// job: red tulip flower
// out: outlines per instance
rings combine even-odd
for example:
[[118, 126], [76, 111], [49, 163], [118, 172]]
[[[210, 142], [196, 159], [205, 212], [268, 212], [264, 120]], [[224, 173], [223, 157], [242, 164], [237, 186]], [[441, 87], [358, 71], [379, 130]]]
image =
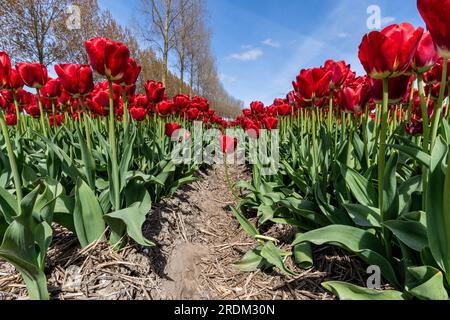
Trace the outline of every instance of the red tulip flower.
[[6, 114], [5, 118], [7, 126], [13, 126], [17, 125], [18, 122], [17, 115], [13, 113], [9, 113], [11, 114]]
[[167, 123], [165, 126], [165, 135], [170, 138], [173, 137], [174, 133], [175, 133], [182, 128], [181, 125], [180, 125], [176, 123]]
[[324, 65], [324, 69], [328, 71], [332, 72], [331, 87], [333, 89], [339, 89], [350, 79], [354, 78], [354, 74], [351, 70], [350, 65], [347, 65], [345, 61], [341, 61], [337, 62], [333, 60], [327, 60]]
[[[389, 103], [394, 104], [398, 103], [407, 96], [409, 83], [413, 80], [413, 76], [407, 75], [398, 77], [389, 79], [389, 83], [388, 87], [389, 93]], [[372, 88], [371, 93], [372, 97], [376, 103], [381, 103], [383, 100], [383, 79], [371, 79]]]
[[133, 107], [129, 109], [129, 111], [133, 120], [138, 121], [142, 121], [146, 119], [147, 113], [147, 109], [137, 107]]
[[139, 66], [138, 66], [135, 60], [131, 58], [129, 58], [127, 62], [127, 65], [124, 73], [121, 79], [115, 81], [115, 83], [124, 86], [128, 87], [133, 86], [135, 85], [140, 74], [142, 70], [143, 69]]
[[418, 0], [417, 3], [419, 11], [427, 26], [428, 30], [431, 34], [438, 51], [439, 55], [447, 59], [450, 59], [450, 26], [449, 22], [450, 18], [450, 0]]
[[15, 69], [11, 69], [9, 81], [8, 86], [8, 88], [14, 91], [16, 91], [22, 89], [24, 86], [25, 85], [23, 80], [18, 70], [14, 68]]
[[61, 114], [57, 114], [54, 118], [51, 114], [51, 116], [49, 116], [49, 122], [51, 127], [57, 126], [61, 126], [63, 121], [63, 115]]
[[297, 77], [296, 82], [293, 82], [293, 86], [295, 90], [305, 101], [309, 102], [319, 100], [329, 95], [330, 87], [333, 76], [333, 73], [322, 68], [315, 68], [313, 69], [307, 69], [301, 70], [300, 74]]
[[[277, 107], [277, 111], [280, 116], [288, 116], [292, 114], [292, 109], [291, 105], [287, 104], [282, 104]], [[269, 110], [268, 112], [270, 112]]]
[[194, 108], [190, 108], [192, 109], [187, 110], [186, 114], [188, 119], [192, 121], [194, 121], [198, 119], [199, 114], [199, 110]]
[[157, 105], [156, 109], [157, 113], [161, 116], [167, 116], [171, 114], [173, 107], [173, 102], [168, 100], [164, 100]]
[[416, 53], [420, 41], [424, 31], [423, 28], [416, 29], [409, 23], [393, 24], [381, 31], [373, 31], [365, 35], [359, 48], [359, 58], [368, 75], [373, 78], [378, 79], [396, 77], [405, 73], [412, 64], [412, 60]]
[[23, 81], [27, 86], [31, 88], [35, 88], [39, 89], [46, 85], [48, 79], [48, 75], [46, 67], [38, 63], [19, 63], [17, 66], [18, 71]]
[[278, 119], [274, 117], [268, 117], [263, 120], [265, 126], [267, 130], [274, 130], [278, 128]]
[[62, 90], [61, 83], [59, 79], [49, 79], [47, 83], [44, 87], [42, 87], [40, 92], [43, 97], [47, 98], [54, 99], [58, 98], [61, 94]]
[[149, 103], [157, 104], [161, 102], [166, 98], [164, 85], [160, 82], [156, 82], [152, 80], [153, 81], [147, 81], [144, 86], [147, 96]]
[[[443, 59], [441, 58], [431, 69], [430, 71], [424, 74], [424, 81], [428, 84], [432, 84], [441, 83], [442, 78], [443, 66]], [[450, 64], [448, 64], [447, 69], [447, 82], [450, 82]]]
[[123, 43], [114, 41], [110, 39], [101, 37], [98, 37], [84, 43], [89, 59], [91, 65], [96, 72], [110, 80], [118, 80], [122, 78], [126, 72], [130, 55], [130, 51]]
[[343, 112], [352, 113], [356, 113], [361, 112], [368, 102], [370, 98], [371, 91], [371, 87], [367, 80], [364, 76], [359, 78], [355, 79], [355, 81], [344, 88], [339, 92], [338, 96], [339, 106]]
[[263, 113], [265, 107], [263, 103], [259, 101], [255, 101], [251, 103], [250, 107], [253, 114], [258, 115]]
[[55, 66], [55, 70], [58, 75], [63, 87], [67, 93], [74, 97], [85, 96], [90, 94], [94, 89], [93, 76], [92, 71], [89, 65], [71, 64], [61, 64]]
[[413, 59], [412, 68], [417, 74], [422, 74], [430, 70], [439, 60], [439, 56], [436, 50], [435, 45], [432, 38], [430, 33], [426, 31], [423, 35], [420, 41], [415, 55]]
[[5, 88], [9, 85], [11, 69], [11, 64], [10, 59], [6, 52], [0, 52], [0, 89]]
[[231, 154], [235, 152], [237, 148], [238, 141], [237, 138], [233, 138], [229, 136], [225, 135], [224, 135], [220, 137], [221, 148], [223, 153], [226, 154]]

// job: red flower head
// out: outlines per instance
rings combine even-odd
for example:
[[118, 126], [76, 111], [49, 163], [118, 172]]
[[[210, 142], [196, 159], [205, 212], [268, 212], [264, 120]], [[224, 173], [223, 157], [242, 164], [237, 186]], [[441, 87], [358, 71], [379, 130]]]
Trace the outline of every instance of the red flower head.
[[42, 88], [47, 83], [48, 79], [48, 75], [46, 67], [38, 63], [20, 63], [17, 65], [17, 69], [25, 85], [32, 88]]
[[156, 109], [157, 113], [161, 116], [167, 116], [171, 114], [173, 109], [173, 102], [169, 100], [164, 100], [157, 105]]
[[40, 92], [42, 96], [52, 99], [58, 98], [61, 94], [62, 90], [61, 83], [59, 79], [49, 79], [47, 83], [44, 87], [42, 87]]
[[[443, 66], [443, 59], [441, 58], [431, 69], [430, 71], [424, 74], [424, 81], [429, 84], [432, 84], [441, 83], [442, 78]], [[450, 82], [450, 63], [447, 68], [447, 82]]]
[[252, 111], [249, 109], [245, 109], [241, 112], [247, 117], [251, 117], [252, 115]]
[[0, 52], [0, 89], [5, 88], [9, 86], [11, 69], [11, 64], [10, 59], [6, 52]]
[[320, 100], [323, 98], [328, 96], [330, 89], [330, 85], [333, 77], [333, 73], [322, 68], [315, 68], [313, 69], [307, 69], [301, 70], [300, 74], [297, 77], [296, 82], [293, 82], [293, 86], [295, 91], [300, 95], [302, 99], [308, 102], [315, 100]]
[[89, 59], [91, 65], [97, 73], [111, 80], [118, 80], [122, 78], [126, 71], [130, 55], [129, 49], [121, 42], [115, 42], [107, 38], [98, 37], [84, 43]]
[[129, 109], [129, 111], [132, 117], [135, 121], [144, 121], [147, 115], [147, 109], [137, 107], [133, 107]]
[[324, 65], [324, 69], [328, 71], [332, 72], [331, 87], [333, 89], [339, 89], [344, 85], [348, 78], [351, 78], [355, 76], [351, 70], [350, 65], [347, 65], [345, 61], [341, 61], [337, 62], [333, 60], [327, 60]]
[[187, 108], [190, 103], [190, 99], [188, 95], [177, 95], [173, 97], [174, 108], [177, 110], [183, 110]]
[[[408, 86], [414, 77], [407, 75], [406, 76], [402, 76], [394, 78], [389, 79], [389, 103], [395, 104], [404, 99], [407, 94]], [[372, 97], [376, 103], [381, 103], [383, 99], [383, 79], [371, 79], [372, 89], [371, 91]]]
[[63, 86], [67, 93], [75, 97], [84, 96], [89, 95], [94, 89], [93, 76], [92, 71], [88, 65], [70, 64], [55, 65], [55, 70], [58, 75]]
[[0, 109], [6, 109], [8, 104], [9, 104], [3, 96], [4, 95], [0, 95]]
[[202, 112], [206, 112], [208, 111], [210, 106], [208, 100], [205, 98], [204, 98], [196, 96], [194, 97], [193, 97], [189, 106], [197, 108], [198, 110]]
[[25, 84], [17, 69], [11, 69], [9, 82], [8, 86], [10, 90], [11, 89], [15, 91], [19, 90], [23, 88]]
[[409, 23], [393, 24], [381, 31], [373, 31], [365, 35], [359, 48], [359, 58], [368, 75], [373, 78], [378, 79], [396, 77], [405, 73], [410, 67], [424, 30], [421, 28], [416, 29]]
[[137, 95], [134, 99], [134, 106], [137, 108], [142, 108], [147, 109], [148, 107], [148, 101], [147, 96], [143, 95], [139, 94], [141, 95]]
[[292, 114], [292, 107], [288, 104], [282, 104], [277, 107], [278, 114], [282, 116], [288, 116]]
[[265, 107], [263, 103], [259, 101], [255, 101], [251, 103], [250, 107], [253, 114], [258, 115], [263, 113]]
[[274, 117], [268, 117], [263, 120], [265, 126], [267, 130], [273, 130], [277, 129], [278, 125], [278, 119]]
[[25, 112], [32, 117], [36, 118], [40, 117], [40, 111], [37, 100], [36, 96], [34, 96], [33, 100], [29, 105], [25, 106], [24, 107]]
[[157, 104], [161, 102], [165, 99], [166, 99], [165, 88], [162, 82], [156, 82], [152, 80], [151, 81], [147, 81], [144, 85], [147, 96], [149, 103]]
[[427, 28], [431, 34], [438, 51], [439, 55], [447, 59], [450, 59], [450, 26], [449, 22], [450, 18], [450, 0], [418, 0], [417, 3], [419, 11], [427, 26]]
[[422, 74], [430, 70], [439, 60], [439, 55], [438, 55], [432, 38], [430, 33], [426, 31], [423, 35], [420, 41], [415, 55], [413, 59], [412, 68], [416, 73]]
[[124, 73], [121, 79], [115, 81], [117, 84], [122, 85], [128, 87], [133, 86], [135, 85], [140, 74], [142, 70], [143, 69], [139, 66], [138, 66], [135, 60], [131, 58], [129, 58], [127, 62], [127, 65]]
[[186, 114], [188, 119], [192, 121], [194, 121], [198, 119], [199, 115], [199, 110], [195, 108], [191, 108], [187, 110]]
[[5, 118], [7, 126], [13, 126], [17, 125], [18, 121], [16, 114], [12, 113], [8, 114], [6, 114]]
[[165, 126], [165, 135], [170, 138], [173, 137], [174, 133], [175, 133], [182, 128], [181, 125], [180, 125], [176, 123], [167, 123]]
[[354, 82], [350, 84], [339, 92], [338, 97], [339, 105], [342, 111], [349, 113], [357, 113], [361, 111], [365, 107], [368, 102], [370, 98], [371, 91], [371, 87], [368, 81], [367, 77], [361, 77], [354, 80]]
[[61, 114], [57, 114], [55, 117], [55, 119], [53, 116], [49, 116], [49, 122], [51, 127], [54, 127], [56, 123], [56, 126], [61, 126], [63, 121], [63, 115]]
[[231, 154], [235, 152], [237, 148], [238, 141], [237, 138], [233, 138], [229, 136], [225, 135], [224, 135], [220, 137], [221, 148], [223, 153], [226, 154]]

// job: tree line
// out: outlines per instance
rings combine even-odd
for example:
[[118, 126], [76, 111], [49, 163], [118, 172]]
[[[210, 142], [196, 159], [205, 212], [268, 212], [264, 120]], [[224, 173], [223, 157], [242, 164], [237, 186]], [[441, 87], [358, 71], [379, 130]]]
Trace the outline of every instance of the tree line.
[[142, 88], [143, 81], [150, 79], [161, 81], [165, 84], [169, 97], [183, 92], [192, 95], [200, 95], [207, 98], [221, 116], [237, 116], [243, 103], [229, 95], [224, 88], [219, 78], [215, 60], [211, 48], [211, 30], [207, 21], [207, 9], [204, 0], [140, 0], [134, 25], [124, 26], [116, 21], [109, 10], [100, 7], [96, 0], [3, 0], [0, 9], [0, 23], [2, 30], [0, 34], [0, 50], [8, 52], [14, 61], [39, 62], [49, 67], [57, 63], [88, 63], [87, 56], [84, 47], [84, 41], [97, 36], [107, 37], [126, 44], [142, 69], [137, 88]]

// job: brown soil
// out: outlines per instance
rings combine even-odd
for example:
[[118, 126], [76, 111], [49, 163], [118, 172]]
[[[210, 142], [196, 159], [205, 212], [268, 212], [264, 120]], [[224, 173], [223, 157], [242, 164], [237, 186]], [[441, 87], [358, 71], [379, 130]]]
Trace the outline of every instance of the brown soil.
[[[199, 181], [183, 188], [171, 199], [165, 199], [161, 204], [155, 205], [144, 227], [144, 234], [158, 245], [152, 249], [131, 245], [117, 253], [110, 249], [106, 243], [100, 241], [83, 250], [79, 248], [76, 238], [68, 231], [55, 226], [55, 240], [48, 255], [47, 266], [49, 288], [52, 298], [65, 300], [82, 299], [125, 300], [158, 299], [231, 299], [235, 300], [268, 299], [322, 300], [335, 298], [320, 287], [323, 281], [332, 280], [348, 281], [361, 285], [365, 284], [363, 264], [358, 260], [332, 248], [316, 248], [315, 268], [307, 271], [301, 270], [288, 258], [287, 265], [297, 273], [298, 277], [287, 277], [275, 271], [269, 272], [240, 273], [232, 264], [241, 259], [244, 254], [255, 247], [255, 241], [245, 234], [227, 207], [236, 203], [228, 188], [223, 167], [199, 173]], [[19, 275], [11, 265], [0, 261], [0, 299], [26, 299], [26, 291]], [[289, 228], [275, 227], [267, 232], [285, 244], [291, 242], [294, 232]], [[249, 175], [243, 167], [231, 169], [233, 181], [249, 179]]]

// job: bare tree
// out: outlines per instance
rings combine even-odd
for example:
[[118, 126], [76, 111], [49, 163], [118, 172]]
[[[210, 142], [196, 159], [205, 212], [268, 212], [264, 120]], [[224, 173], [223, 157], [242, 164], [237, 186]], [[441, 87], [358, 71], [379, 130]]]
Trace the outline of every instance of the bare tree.
[[12, 55], [14, 61], [36, 61], [48, 66], [54, 62], [63, 59], [66, 54], [65, 50], [57, 40], [55, 36], [55, 31], [60, 25], [64, 23], [62, 17], [67, 4], [67, 0], [2, 0], [0, 8], [0, 23], [1, 27], [0, 38], [0, 48], [8, 52]]
[[[168, 65], [169, 55], [175, 45], [176, 27], [176, 23], [183, 11], [189, 7], [190, 0], [142, 0], [142, 10], [145, 21], [141, 27], [143, 39], [150, 43], [160, 51], [162, 56], [162, 79], [163, 83], [166, 83], [169, 70]], [[150, 26], [150, 29], [146, 26]], [[148, 22], [150, 20], [150, 24]]]

